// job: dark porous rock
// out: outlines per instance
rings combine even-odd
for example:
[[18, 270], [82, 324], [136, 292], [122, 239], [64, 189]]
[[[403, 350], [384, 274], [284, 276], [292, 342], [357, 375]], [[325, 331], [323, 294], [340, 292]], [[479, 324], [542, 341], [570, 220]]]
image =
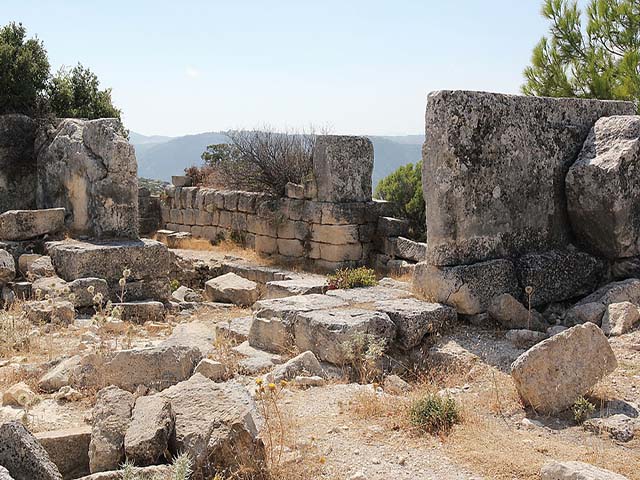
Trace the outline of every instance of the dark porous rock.
[[52, 209], [29, 210], [11, 210], [0, 214], [0, 240], [18, 241], [27, 240], [47, 234], [53, 234], [62, 231], [64, 227], [65, 213], [65, 208], [50, 208]]
[[531, 304], [535, 307], [578, 297], [593, 292], [597, 286], [603, 274], [603, 263], [596, 258], [586, 253], [573, 250], [554, 250], [538, 254], [528, 254], [521, 257], [515, 262], [517, 274], [522, 287], [532, 287]]
[[578, 158], [569, 170], [566, 179], [566, 193], [570, 221], [579, 242], [595, 254], [611, 259], [616, 259], [640, 255], [640, 171], [637, 167], [640, 160], [640, 116], [627, 115], [601, 118], [593, 126]]
[[516, 299], [522, 298], [522, 293], [519, 287], [514, 265], [511, 261], [504, 259], [499, 259], [468, 265], [462, 265], [451, 267], [439, 267], [431, 265], [425, 262], [417, 264], [414, 275], [414, 289], [428, 300], [452, 306], [461, 314], [470, 315], [486, 312], [493, 297], [509, 292]]
[[[463, 91], [440, 91], [429, 94], [426, 113], [426, 141], [423, 150], [423, 189], [427, 206], [428, 244], [427, 258], [434, 265], [456, 265], [550, 250], [567, 246], [571, 234], [568, 220], [564, 187], [567, 170], [576, 159], [591, 128], [600, 117], [612, 115], [632, 115], [637, 110], [632, 103], [593, 100], [532, 97]], [[599, 192], [598, 184], [592, 188]]]
[[62, 476], [55, 464], [51, 461], [47, 452], [30, 432], [19, 422], [13, 421], [0, 425], [0, 465], [4, 466], [14, 480], [62, 480]]
[[489, 304], [488, 313], [490, 317], [506, 329], [513, 330], [524, 329], [545, 332], [548, 326], [542, 315], [534, 309], [530, 309], [525, 306], [508, 293], [504, 293], [493, 298]]

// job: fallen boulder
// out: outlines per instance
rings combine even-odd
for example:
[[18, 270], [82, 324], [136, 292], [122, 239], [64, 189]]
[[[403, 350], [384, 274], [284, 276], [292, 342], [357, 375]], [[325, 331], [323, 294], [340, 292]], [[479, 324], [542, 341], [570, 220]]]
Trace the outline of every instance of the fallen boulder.
[[602, 330], [605, 335], [616, 336], [626, 333], [632, 329], [640, 320], [640, 312], [637, 306], [629, 302], [613, 303], [608, 305], [602, 319]]
[[570, 168], [566, 177], [566, 193], [569, 218], [577, 238], [592, 252], [612, 260], [640, 255], [640, 172], [636, 167], [640, 159], [640, 116], [633, 115], [601, 117], [592, 128], [577, 159]]
[[375, 305], [376, 310], [387, 314], [397, 328], [397, 336], [395, 341], [403, 350], [408, 350], [420, 344], [425, 335], [436, 332], [444, 326], [457, 321], [457, 314], [455, 310], [448, 306], [436, 303], [431, 303], [414, 299], [378, 301]]
[[324, 377], [326, 374], [320, 363], [312, 351], [306, 351], [292, 358], [283, 364], [276, 366], [274, 370], [264, 377], [269, 382], [277, 383], [283, 380], [291, 380], [300, 375]]
[[554, 461], [546, 464], [542, 467], [540, 474], [541, 480], [630, 480], [626, 477], [615, 473], [608, 470], [602, 469], [586, 463], [575, 461], [558, 462]]
[[53, 209], [29, 210], [10, 210], [0, 214], [0, 239], [4, 240], [15, 241], [27, 240], [47, 234], [52, 234], [62, 231], [64, 227], [65, 215], [65, 208], [51, 208]]
[[124, 440], [127, 429], [129, 425], [134, 404], [134, 396], [129, 392], [120, 389], [114, 386], [109, 386], [99, 391], [96, 398], [96, 403], [92, 411], [93, 423], [89, 448], [90, 473], [113, 470], [117, 469], [122, 463], [125, 457]]
[[544, 332], [548, 326], [543, 316], [534, 309], [530, 310], [508, 293], [496, 296], [492, 299], [488, 308], [488, 315], [506, 329], [522, 329], [535, 330]]
[[0, 465], [6, 468], [14, 480], [62, 480], [62, 476], [56, 466], [51, 460], [47, 452], [36, 439], [20, 422], [12, 421], [0, 425]]
[[242, 306], [251, 306], [259, 299], [259, 292], [257, 283], [230, 272], [210, 280], [205, 283], [205, 297], [208, 301], [230, 303]]
[[216, 469], [233, 469], [243, 466], [259, 464], [264, 458], [264, 445], [258, 436], [261, 426], [261, 420], [255, 403], [244, 386], [236, 382], [216, 383], [199, 374], [195, 374], [189, 379], [165, 390], [157, 395], [170, 401], [175, 417], [175, 435], [170, 446], [171, 451], [189, 454], [194, 463], [194, 470], [205, 479], [215, 474]]
[[16, 266], [14, 257], [10, 253], [3, 249], [0, 249], [0, 285], [4, 284], [11, 281], [15, 278], [16, 272]]
[[389, 347], [396, 334], [396, 326], [386, 313], [360, 309], [314, 311], [298, 314], [295, 319], [294, 326], [295, 344], [300, 351], [312, 351], [319, 360], [326, 361], [338, 365], [344, 364], [347, 360], [348, 343], [354, 340], [357, 335], [367, 335], [373, 340], [381, 342], [383, 348]]
[[131, 421], [124, 437], [124, 446], [126, 458], [138, 466], [148, 466], [158, 463], [168, 449], [169, 440], [174, 428], [175, 418], [169, 401], [159, 396], [143, 396], [138, 398], [133, 409]]
[[534, 408], [538, 413], [555, 414], [573, 405], [577, 398], [585, 393], [601, 379], [617, 368], [617, 360], [607, 339], [600, 328], [590, 322], [573, 327], [539, 343], [521, 355], [511, 366], [511, 374], [517, 390], [524, 402]]

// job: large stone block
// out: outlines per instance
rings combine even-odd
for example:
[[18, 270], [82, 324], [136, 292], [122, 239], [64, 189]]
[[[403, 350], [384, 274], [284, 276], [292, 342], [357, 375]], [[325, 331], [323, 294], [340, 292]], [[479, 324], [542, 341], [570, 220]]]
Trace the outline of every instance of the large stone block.
[[166, 300], [170, 294], [165, 287], [158, 288], [158, 284], [169, 284], [168, 279], [171, 261], [171, 254], [165, 245], [153, 240], [144, 239], [108, 242], [85, 242], [70, 240], [48, 243], [47, 248], [55, 269], [59, 276], [67, 281], [90, 277], [101, 278], [107, 281], [112, 292], [118, 292], [118, 282], [126, 268], [131, 272], [126, 288], [127, 294], [124, 300], [134, 300], [147, 299]]
[[62, 476], [56, 466], [49, 457], [46, 451], [32, 434], [20, 423], [16, 421], [0, 424], [0, 465], [7, 469], [14, 480], [62, 480]]
[[540, 98], [465, 91], [440, 91], [429, 94], [426, 115], [426, 141], [423, 151], [423, 189], [427, 205], [428, 257], [434, 265], [454, 265], [547, 250], [565, 246], [570, 236], [564, 189], [565, 175], [577, 156], [593, 124], [602, 116], [634, 114], [636, 108], [632, 103], [593, 100]]
[[343, 310], [314, 311], [297, 314], [294, 323], [294, 331], [295, 343], [299, 351], [312, 351], [318, 359], [339, 365], [346, 361], [347, 344], [358, 335], [368, 335], [382, 342], [387, 346], [392, 342], [396, 334], [396, 326], [386, 313], [357, 309]]
[[566, 330], [536, 345], [521, 355], [512, 365], [511, 373], [517, 389], [524, 402], [543, 414], [554, 414], [572, 406], [578, 397], [584, 394], [605, 376], [612, 372], [617, 366], [616, 357], [601, 329], [592, 323], [586, 323]]
[[446, 304], [455, 307], [458, 313], [471, 315], [486, 312], [493, 298], [506, 292], [517, 298], [521, 298], [522, 293], [518, 283], [515, 267], [511, 261], [504, 259], [500, 259], [468, 265], [463, 265], [452, 267], [438, 267], [424, 263], [417, 264], [414, 276], [414, 289], [430, 301]]
[[600, 119], [596, 122], [589, 135], [576, 162], [570, 168], [566, 178], [566, 192], [570, 221], [579, 242], [595, 254], [611, 259], [640, 255], [640, 167], [640, 116], [614, 116]]
[[374, 155], [372, 142], [367, 137], [361, 137], [326, 135], [322, 135], [317, 137], [313, 153], [313, 169], [317, 192], [317, 200], [331, 202], [363, 202], [371, 200], [372, 190], [372, 176]]
[[13, 241], [26, 240], [41, 236], [47, 234], [52, 234], [62, 231], [64, 227], [65, 208], [51, 208], [53, 209], [31, 210], [11, 210], [0, 214], [0, 239]]
[[528, 254], [521, 257], [515, 262], [517, 272], [520, 283], [523, 287], [530, 286], [534, 288], [531, 297], [531, 305], [535, 307], [571, 299], [590, 293], [597, 287], [603, 273], [603, 265], [601, 261], [586, 253], [573, 250], [556, 250], [537, 254]]
[[37, 203], [40, 208], [65, 207], [67, 214], [67, 225], [74, 233], [99, 238], [138, 238], [138, 188], [137, 165], [134, 148], [121, 133], [117, 119], [84, 120], [64, 119], [56, 125], [50, 125], [43, 130], [36, 143], [38, 168], [38, 178]]
[[16, 114], [0, 115], [0, 212], [16, 209], [31, 209], [36, 208], [37, 174], [36, 159], [34, 151], [34, 143], [36, 135], [37, 123], [32, 119], [24, 115]]
[[77, 478], [89, 474], [89, 459], [88, 455], [91, 432], [91, 427], [87, 426], [83, 426], [69, 429], [41, 432], [35, 435], [38, 441], [44, 448], [47, 452], [50, 458], [56, 465], [64, 478]]

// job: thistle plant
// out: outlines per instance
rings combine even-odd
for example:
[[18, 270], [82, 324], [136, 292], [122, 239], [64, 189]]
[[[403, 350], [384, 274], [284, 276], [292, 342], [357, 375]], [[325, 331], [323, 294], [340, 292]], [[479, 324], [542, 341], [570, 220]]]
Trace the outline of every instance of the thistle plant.
[[257, 385], [256, 397], [259, 408], [264, 419], [268, 454], [267, 458], [269, 465], [272, 469], [280, 465], [284, 448], [285, 427], [279, 402], [287, 385], [287, 381], [283, 380], [278, 384], [270, 383], [265, 385], [263, 379], [259, 378], [255, 380]]

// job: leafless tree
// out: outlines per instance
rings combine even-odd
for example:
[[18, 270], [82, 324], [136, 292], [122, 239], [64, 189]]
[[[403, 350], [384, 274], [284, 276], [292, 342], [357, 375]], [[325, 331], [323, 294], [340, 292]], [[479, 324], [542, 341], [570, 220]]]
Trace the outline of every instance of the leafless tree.
[[285, 193], [285, 187], [288, 182], [301, 184], [312, 171], [312, 157], [316, 136], [313, 130], [309, 132], [276, 132], [270, 129], [259, 130], [238, 130], [226, 132], [232, 146], [229, 157], [218, 164], [222, 177], [228, 186], [237, 189], [266, 192], [280, 196]]

